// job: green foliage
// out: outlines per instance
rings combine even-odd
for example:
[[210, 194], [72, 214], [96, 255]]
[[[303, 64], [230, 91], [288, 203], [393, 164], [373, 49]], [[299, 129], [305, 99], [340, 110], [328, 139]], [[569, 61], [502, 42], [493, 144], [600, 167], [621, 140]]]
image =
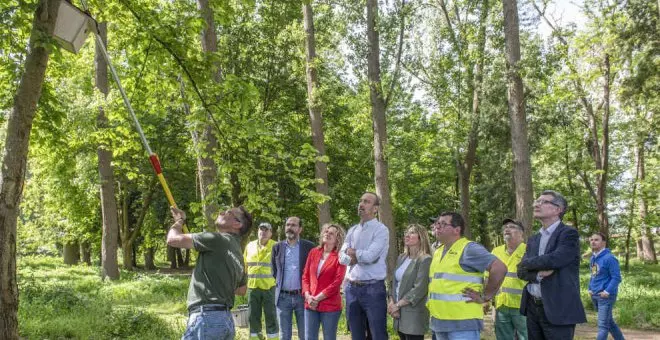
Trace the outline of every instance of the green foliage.
[[[660, 267], [657, 265], [647, 265], [639, 263], [633, 263], [628, 272], [622, 271], [622, 282], [619, 287], [619, 291], [614, 311], [614, 318], [619, 326], [628, 328], [649, 329], [656, 329], [660, 328], [660, 292], [657, 283], [660, 278]], [[583, 304], [587, 310], [591, 310], [592, 303], [587, 291], [590, 274], [589, 269], [583, 266], [581, 269], [580, 281], [582, 290], [581, 295]]]
[[187, 291], [188, 277], [179, 277], [152, 274], [131, 276], [122, 274], [123, 278], [118, 282], [102, 282], [97, 278], [100, 268], [83, 266], [63, 267], [61, 260], [42, 257], [22, 257], [19, 261], [19, 275], [18, 280], [21, 302], [19, 309], [20, 329], [20, 337], [31, 338], [141, 339], [146, 338], [178, 338], [183, 331], [185, 315], [185, 292]]

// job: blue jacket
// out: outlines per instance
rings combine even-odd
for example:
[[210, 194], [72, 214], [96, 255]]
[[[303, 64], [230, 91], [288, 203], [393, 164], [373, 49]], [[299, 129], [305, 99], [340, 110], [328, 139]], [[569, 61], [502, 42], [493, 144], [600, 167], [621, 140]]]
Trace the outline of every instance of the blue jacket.
[[604, 248], [597, 256], [592, 256], [590, 261], [591, 277], [589, 285], [589, 290], [594, 294], [604, 291], [606, 291], [611, 295], [617, 295], [618, 291], [618, 287], [621, 281], [620, 268], [619, 263], [615, 256], [613, 256], [608, 248]]
[[[271, 264], [273, 272], [273, 276], [276, 280], [275, 293], [275, 305], [277, 306], [278, 299], [283, 282], [285, 260], [286, 238], [285, 240], [278, 242], [273, 246], [272, 251]], [[301, 289], [302, 287], [302, 276], [309, 253], [315, 246], [311, 241], [300, 239], [299, 266], [299, 277], [301, 280]]]

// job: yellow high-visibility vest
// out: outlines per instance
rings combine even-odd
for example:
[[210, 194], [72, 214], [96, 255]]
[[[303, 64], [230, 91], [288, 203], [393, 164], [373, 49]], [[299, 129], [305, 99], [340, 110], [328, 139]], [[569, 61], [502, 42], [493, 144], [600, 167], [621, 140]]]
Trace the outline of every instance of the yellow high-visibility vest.
[[440, 246], [434, 254], [429, 273], [429, 291], [427, 307], [432, 317], [442, 320], [456, 320], [483, 319], [483, 314], [482, 305], [479, 303], [465, 303], [469, 299], [463, 296], [462, 291], [466, 288], [470, 288], [481, 293], [483, 285], [483, 273], [467, 272], [462, 269], [459, 262], [465, 248], [470, 242], [467, 238], [461, 238], [455, 242], [451, 246], [443, 258], [442, 255], [444, 249], [444, 245]]
[[252, 289], [257, 288], [266, 290], [276, 285], [275, 284], [271, 264], [272, 247], [275, 245], [275, 241], [269, 239], [265, 246], [261, 246], [259, 240], [256, 240], [249, 243], [246, 247], [244, 253], [245, 262], [247, 267], [247, 271], [248, 281], [247, 286]]
[[495, 304], [496, 308], [503, 306], [514, 308], [518, 308], [520, 307], [522, 295], [526, 282], [517, 278], [517, 267], [521, 260], [526, 250], [526, 244], [522, 242], [510, 256], [507, 251], [506, 245], [502, 245], [493, 249], [492, 254], [502, 261], [507, 267], [507, 273], [499, 291], [495, 298]]

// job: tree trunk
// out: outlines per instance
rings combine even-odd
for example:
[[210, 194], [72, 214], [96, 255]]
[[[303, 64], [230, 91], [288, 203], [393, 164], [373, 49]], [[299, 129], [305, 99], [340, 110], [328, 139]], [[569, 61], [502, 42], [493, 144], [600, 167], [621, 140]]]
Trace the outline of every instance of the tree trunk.
[[133, 253], [133, 247], [136, 239], [144, 223], [144, 219], [147, 213], [147, 211], [151, 203], [155, 189], [155, 183], [152, 183], [142, 200], [143, 200], [142, 206], [132, 231], [128, 227], [128, 206], [129, 204], [127, 199], [124, 200], [124, 220], [125, 226], [123, 227], [121, 240], [122, 244], [123, 265], [126, 270], [132, 270], [136, 265]]
[[480, 99], [482, 90], [484, 54], [486, 39], [486, 28], [489, 9], [489, 4], [488, 0], [483, 0], [480, 18], [480, 27], [477, 40], [478, 47], [477, 54], [477, 60], [474, 64], [474, 70], [472, 82], [472, 93], [471, 126], [468, 138], [468, 147], [463, 161], [457, 162], [458, 178], [460, 191], [461, 207], [461, 213], [465, 221], [465, 237], [472, 238], [471, 223], [471, 204], [470, 191], [471, 175], [476, 159], [476, 153], [478, 145], [478, 140], [480, 120]]
[[145, 269], [150, 270], [155, 270], [156, 268], [154, 261], [155, 253], [156, 250], [155, 247], [151, 247], [146, 249], [144, 253]]
[[[603, 115], [601, 124], [602, 132], [602, 140], [600, 153], [600, 157], [596, 158], [596, 161], [600, 160], [600, 164], [596, 164], [596, 169], [599, 170], [597, 176], [597, 207], [598, 219], [600, 227], [600, 232], [609, 237], [609, 222], [607, 212], [607, 189], [609, 161], [609, 125], [610, 103], [610, 67], [609, 54], [606, 53], [604, 60], [604, 85], [603, 89], [604, 99]], [[594, 118], [593, 130], [593, 134], [597, 136], [597, 129]]]
[[60, 0], [40, 0], [35, 13], [24, 70], [14, 100], [13, 108], [7, 119], [6, 132], [0, 172], [0, 311], [0, 339], [18, 339], [18, 322], [17, 318], [18, 300], [18, 290], [16, 278], [16, 225], [25, 177], [29, 140], [37, 103], [40, 97], [51, 48], [50, 40], [54, 27]]
[[64, 243], [63, 250], [63, 260], [64, 264], [70, 265], [74, 265], [79, 263], [80, 259], [80, 247], [78, 241], [69, 241]]
[[313, 18], [313, 11], [311, 3], [304, 3], [303, 8], [304, 25], [306, 36], [306, 71], [307, 85], [308, 103], [313, 144], [317, 152], [315, 164], [316, 193], [328, 197], [323, 202], [317, 204], [317, 211], [319, 227], [331, 221], [330, 205], [329, 198], [328, 171], [327, 164], [325, 160], [325, 149], [322, 113], [317, 91], [318, 91], [319, 85], [317, 70], [317, 62], [315, 48], [315, 32]]
[[80, 249], [82, 254], [82, 261], [88, 265], [91, 265], [91, 245], [89, 241], [84, 241], [81, 245]]
[[170, 263], [170, 268], [173, 269], [177, 268], [176, 261], [176, 257], [175, 250], [176, 248], [169, 246], [167, 246], [167, 259]]
[[[218, 143], [211, 124], [205, 124], [201, 129], [200, 134], [194, 133], [193, 137], [198, 136], [198, 139], [193, 142], [204, 150], [198, 150], [197, 163], [201, 197], [203, 204], [203, 209], [207, 222], [207, 230], [214, 230], [214, 222], [218, 208], [213, 199], [213, 188], [216, 184], [217, 173], [218, 169], [213, 157], [216, 152]], [[217, 52], [217, 39], [212, 9], [209, 6], [208, 0], [197, 0], [197, 5], [204, 20], [206, 25], [202, 32], [201, 36], [202, 50], [206, 53], [211, 54]], [[218, 83], [222, 80], [222, 74], [220, 68], [216, 67], [212, 72], [214, 81]]]
[[177, 268], [183, 268], [185, 264], [184, 258], [183, 257], [182, 250], [179, 248], [175, 248], [175, 256], [176, 260]]
[[[114, 181], [112, 162], [112, 152], [108, 144], [102, 140], [97, 150], [100, 184], [100, 194], [103, 224], [101, 255], [102, 279], [107, 277], [112, 280], [119, 280], [119, 272], [117, 258], [117, 238], [118, 232], [117, 207], [115, 198]], [[105, 99], [108, 93], [108, 83], [107, 64], [102, 52], [100, 45], [97, 45], [95, 54], [96, 74], [96, 86]], [[99, 112], [97, 118], [97, 126], [100, 131], [107, 130], [108, 121], [105, 115], [103, 106], [99, 106]], [[98, 25], [99, 33], [104, 44], [107, 46], [107, 24], [104, 22]]]
[[524, 101], [523, 83], [519, 70], [520, 53], [519, 22], [516, 0], [502, 0], [504, 17], [504, 27], [507, 64], [508, 106], [511, 128], [511, 133], [513, 160], [513, 171], [516, 202], [516, 217], [526, 228], [526, 236], [531, 235], [532, 217], [533, 189], [531, 177], [531, 168], [527, 130], [527, 125]]
[[368, 50], [368, 78], [370, 90], [370, 98], [372, 109], [372, 114], [374, 138], [375, 178], [376, 194], [380, 197], [379, 220], [389, 228], [389, 250], [387, 258], [388, 272], [390, 278], [394, 270], [397, 256], [397, 235], [392, 212], [390, 192], [388, 180], [388, 164], [386, 152], [387, 140], [386, 117], [386, 111], [380, 76], [379, 45], [379, 34], [376, 26], [378, 21], [378, 0], [367, 0], [367, 24]]
[[635, 222], [634, 214], [635, 210], [636, 195], [637, 183], [638, 185], [640, 170], [639, 165], [639, 147], [635, 149], [636, 155], [635, 154], [636, 161], [636, 167], [635, 178], [633, 182], [632, 193], [631, 198], [629, 219], [626, 236], [626, 241], [625, 245], [626, 251], [624, 268], [627, 272], [629, 269], [630, 246], [632, 230]]
[[[647, 203], [646, 190], [642, 189], [640, 197], [639, 211], [641, 242], [641, 254], [640, 259], [646, 262], [650, 262], [654, 264], [659, 263], [656, 256], [653, 235], [650, 229], [647, 217]], [[645, 153], [643, 142], [638, 145], [637, 159], [638, 167], [638, 174], [640, 183], [645, 183]]]

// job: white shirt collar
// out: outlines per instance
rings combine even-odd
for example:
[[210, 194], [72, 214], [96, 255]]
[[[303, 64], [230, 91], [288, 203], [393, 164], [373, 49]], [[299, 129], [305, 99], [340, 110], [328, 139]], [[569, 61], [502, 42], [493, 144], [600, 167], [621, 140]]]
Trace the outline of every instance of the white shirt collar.
[[561, 220], [557, 220], [557, 221], [550, 225], [547, 229], [542, 227], [541, 230], [541, 232], [547, 235], [551, 235], [556, 229], [561, 222]]

